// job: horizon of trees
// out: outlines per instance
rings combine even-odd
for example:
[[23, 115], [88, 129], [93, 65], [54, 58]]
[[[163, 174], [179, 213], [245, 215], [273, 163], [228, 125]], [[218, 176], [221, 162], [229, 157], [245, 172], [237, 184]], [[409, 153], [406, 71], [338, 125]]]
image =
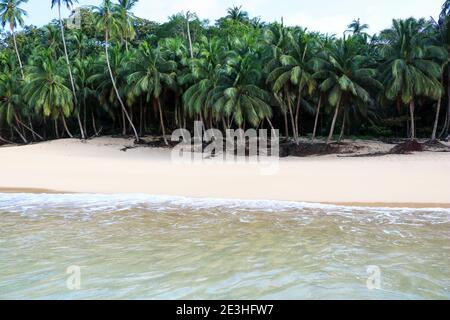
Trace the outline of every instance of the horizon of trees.
[[448, 139], [450, 127], [450, 32], [450, 0], [445, 0], [439, 20], [411, 18], [393, 21], [392, 27], [372, 36], [365, 33], [369, 26], [357, 19], [351, 22], [343, 36], [326, 35], [299, 27], [284, 26], [283, 21], [268, 23], [252, 17], [240, 7], [233, 7], [213, 25], [191, 13], [177, 13], [161, 24], [136, 17], [131, 12], [138, 0], [105, 0], [97, 7], [82, 7], [81, 12], [81, 29], [71, 28], [61, 16], [61, 5], [71, 9], [77, 0], [51, 0], [47, 5], [58, 10], [59, 18], [40, 28], [24, 25], [25, 11], [20, 7], [29, 0], [0, 0], [0, 21], [4, 31], [0, 40], [0, 143], [20, 142], [25, 143], [65, 137], [87, 138], [100, 135], [133, 135], [137, 141], [144, 135], [162, 135], [164, 142], [168, 143], [166, 136], [179, 127], [193, 130], [193, 121], [202, 120], [207, 128], [229, 129], [234, 128], [276, 128], [294, 142], [305, 136], [314, 143], [321, 136], [331, 143], [346, 136], [391, 137]]

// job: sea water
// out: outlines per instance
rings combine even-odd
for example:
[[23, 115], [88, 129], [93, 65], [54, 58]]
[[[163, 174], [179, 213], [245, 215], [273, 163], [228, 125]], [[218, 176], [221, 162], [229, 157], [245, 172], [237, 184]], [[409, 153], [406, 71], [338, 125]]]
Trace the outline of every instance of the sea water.
[[450, 209], [410, 209], [362, 208], [288, 202], [197, 199], [140, 195], [117, 195], [71, 194], [59, 195], [27, 194], [0, 194], [0, 299], [450, 299]]

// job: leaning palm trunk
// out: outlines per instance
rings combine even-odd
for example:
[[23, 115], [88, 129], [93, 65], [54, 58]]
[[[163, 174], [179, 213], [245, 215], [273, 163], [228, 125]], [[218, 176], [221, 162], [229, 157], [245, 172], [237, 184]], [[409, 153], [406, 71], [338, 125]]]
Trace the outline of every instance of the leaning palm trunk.
[[[58, 8], [59, 20], [62, 38], [63, 45], [64, 49], [65, 57], [69, 74], [74, 100], [76, 106], [78, 105], [78, 101], [76, 93], [75, 84], [71, 68], [71, 66], [68, 54], [67, 45], [65, 40], [65, 36], [64, 25], [61, 15], [61, 6], [59, 1], [58, 3]], [[83, 126], [81, 122], [80, 116], [80, 112], [75, 111], [77, 118], [77, 119], [81, 134], [82, 139], [85, 140], [85, 135]]]
[[14, 28], [14, 26], [11, 26], [11, 30], [13, 38], [13, 41], [15, 49], [19, 64], [20, 69], [22, 76], [22, 78], [24, 78], [24, 74], [22, 61], [20, 55], [17, 44], [16, 36]]
[[108, 46], [109, 44], [109, 34], [107, 30], [105, 32], [105, 49], [107, 65], [111, 80], [114, 90], [121, 106], [122, 110], [126, 117], [132, 128], [137, 142], [139, 142], [140, 141], [139, 136], [126, 109], [116, 85], [116, 84], [112, 70], [110, 63], [109, 56]]
[[61, 113], [62, 122], [63, 122], [64, 129], [70, 138], [73, 138], [73, 136], [68, 127], [66, 122], [65, 117], [63, 113]]
[[340, 106], [341, 101], [339, 100], [336, 106], [335, 114], [333, 119], [331, 127], [329, 136], [327, 142], [327, 144], [330, 144], [332, 141], [334, 133], [336, 123], [339, 112]]
[[410, 135], [411, 140], [415, 140], [416, 136], [415, 129], [415, 115], [414, 117], [415, 110], [415, 106], [414, 97], [410, 102], [409, 108], [410, 114], [410, 127], [411, 137]]
[[315, 141], [317, 130], [318, 123], [321, 107], [322, 101], [322, 97], [319, 98], [318, 106], [316, 114], [314, 128], [312, 138], [312, 143], [316, 142]]
[[1, 141], [7, 144], [13, 144], [13, 142], [4, 138], [1, 136], [0, 137], [0, 141]]
[[19, 131], [15, 125], [12, 125], [13, 128], [25, 144], [29, 143], [28, 142], [24, 135]]
[[[44, 138], [32, 129], [32, 128], [28, 126], [19, 119], [17, 115], [15, 115], [16, 122], [26, 129], [31, 132], [33, 136], [36, 136], [43, 141], [44, 141]], [[30, 121], [30, 126], [31, 124], [31, 119]]]

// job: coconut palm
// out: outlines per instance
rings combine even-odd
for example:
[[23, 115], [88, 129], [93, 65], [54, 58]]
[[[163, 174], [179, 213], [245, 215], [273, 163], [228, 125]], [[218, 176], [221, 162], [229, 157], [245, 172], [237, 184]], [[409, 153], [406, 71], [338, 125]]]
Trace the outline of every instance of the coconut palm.
[[131, 87], [131, 94], [135, 97], [145, 95], [146, 103], [152, 103], [158, 108], [162, 133], [165, 144], [168, 145], [165, 128], [163, 110], [161, 102], [163, 91], [167, 88], [175, 90], [176, 86], [175, 76], [176, 62], [165, 59], [160, 48], [152, 49], [148, 42], [143, 42], [128, 65], [125, 65], [125, 69], [132, 71], [128, 77], [128, 83]]
[[27, 12], [19, 7], [29, 1], [27, 0], [0, 0], [0, 19], [3, 29], [8, 24], [12, 34], [14, 46], [22, 75], [24, 78], [23, 65], [20, 54], [18, 49], [16, 37], [15, 30], [17, 26], [23, 26], [24, 22], [23, 17], [27, 16]]
[[[127, 123], [128, 121], [119, 101], [114, 87], [111, 78], [109, 69], [104, 67], [104, 55], [90, 60], [91, 64], [89, 74], [87, 81], [90, 86], [96, 90], [98, 100], [103, 110], [107, 112], [114, 121], [121, 117], [122, 119], [122, 134], [126, 136], [127, 130]], [[128, 91], [126, 77], [128, 73], [122, 72], [123, 66], [127, 64], [131, 56], [131, 52], [127, 52], [119, 44], [111, 45], [109, 52], [109, 60], [117, 88], [119, 88], [119, 94], [123, 102], [126, 97]], [[116, 112], [116, 108], [118, 108], [121, 116], [117, 116]]]
[[[267, 61], [265, 68], [266, 71], [269, 75], [266, 80], [269, 85], [269, 82], [273, 90], [273, 83], [276, 79], [276, 75], [272, 72], [278, 68], [282, 67], [280, 60], [281, 55], [287, 55], [289, 50], [289, 38], [290, 30], [281, 23], [277, 23], [271, 24], [264, 34], [265, 54]], [[284, 118], [285, 136], [289, 137], [288, 111], [288, 106], [289, 101], [287, 102], [282, 99], [283, 93], [273, 93], [280, 106]]]
[[382, 77], [385, 87], [385, 93], [388, 99], [397, 101], [409, 105], [410, 121], [410, 138], [414, 140], [416, 136], [415, 123], [415, 105], [417, 97], [423, 96], [436, 100], [442, 95], [442, 87], [440, 83], [441, 68], [437, 63], [433, 61], [433, 58], [439, 58], [443, 59], [446, 55], [446, 51], [439, 47], [428, 45], [426, 37], [424, 33], [424, 23], [411, 18], [406, 20], [394, 20], [392, 29], [386, 30], [381, 34], [387, 44], [382, 48], [382, 52], [385, 62], [381, 65]]
[[[74, 73], [77, 82], [76, 84], [79, 89], [77, 91], [78, 96], [77, 99], [80, 104], [80, 109], [83, 108], [83, 127], [86, 135], [88, 134], [87, 125], [87, 118], [88, 114], [87, 107], [87, 101], [94, 96], [95, 91], [89, 82], [89, 78], [91, 77], [95, 63], [94, 58], [91, 56], [83, 59], [75, 58], [73, 63]], [[96, 136], [98, 132], [95, 123], [95, 113], [92, 106], [90, 111], [92, 122], [92, 127]]]
[[[262, 121], [272, 117], [272, 111], [270, 105], [270, 93], [259, 87], [262, 77], [262, 67], [258, 62], [254, 54], [248, 52], [244, 55], [238, 55], [229, 59], [227, 69], [227, 77], [224, 82], [223, 89], [213, 106], [216, 112], [223, 114], [228, 117], [231, 117], [238, 127], [241, 129], [246, 122], [250, 123], [253, 127], [258, 127]], [[231, 127], [230, 122], [227, 127]]]
[[73, 137], [66, 123], [66, 117], [70, 116], [73, 110], [73, 94], [66, 83], [67, 69], [63, 60], [55, 61], [51, 56], [49, 49], [36, 49], [40, 51], [35, 53], [34, 58], [29, 67], [24, 90], [25, 94], [24, 96], [30, 105], [34, 106], [36, 113], [41, 114], [45, 117], [50, 117], [54, 120], [56, 137], [59, 137], [58, 128], [58, 119], [61, 119], [65, 130], [69, 137]]
[[138, 1], [139, 0], [118, 0], [118, 7], [120, 14], [122, 25], [122, 31], [121, 35], [124, 39], [126, 49], [128, 52], [129, 41], [133, 40], [136, 35], [133, 24], [133, 16], [130, 11], [134, 8]]
[[232, 7], [227, 9], [227, 14], [226, 18], [234, 21], [242, 23], [250, 21], [249, 20], [249, 16], [248, 12], [242, 10], [242, 6], [234, 6]]
[[[450, 57], [450, 0], [446, 0], [443, 5], [439, 18], [437, 22], [433, 20], [436, 32], [438, 44], [446, 49], [449, 57]], [[445, 69], [447, 69], [447, 85], [446, 89], [447, 97], [447, 114], [441, 136], [445, 136], [448, 137], [450, 129], [450, 62], [448, 58], [443, 67], [442, 75], [443, 77], [445, 73]], [[437, 135], [437, 126], [438, 128], [440, 110], [442, 102], [442, 96], [438, 101], [435, 120], [432, 136], [432, 140], [436, 139]], [[442, 77], [442, 83], [444, 85], [445, 81]]]
[[[2, 65], [0, 65], [1, 69], [0, 78], [0, 119], [4, 119], [9, 126], [18, 134], [24, 143], [27, 143], [26, 135], [23, 131], [25, 129], [31, 133], [34, 139], [38, 138], [44, 140], [39, 134], [34, 131], [31, 121], [30, 113], [23, 98], [23, 91], [22, 93], [24, 79], [18, 74], [16, 58], [11, 54], [6, 54], [5, 59]], [[28, 125], [23, 122], [23, 116], [28, 117], [29, 121]]]
[[190, 117], [199, 116], [203, 121], [203, 115], [208, 116], [210, 115], [217, 120], [221, 119], [222, 114], [217, 113], [213, 106], [217, 99], [226, 88], [223, 82], [224, 76], [226, 71], [224, 63], [227, 58], [227, 51], [222, 41], [217, 38], [208, 40], [205, 37], [200, 44], [199, 58], [195, 59], [191, 65], [189, 74], [181, 78], [184, 82], [188, 76], [191, 81], [189, 88], [184, 93], [183, 98], [185, 109]]
[[353, 20], [347, 27], [347, 32], [351, 32], [355, 35], [365, 34], [365, 30], [369, 29], [369, 25], [367, 24], [362, 24], [360, 20], [360, 18]]
[[[68, 53], [67, 45], [65, 37], [64, 23], [61, 14], [61, 4], [63, 4], [68, 8], [66, 9], [71, 9], [74, 3], [78, 3], [78, 0], [52, 0], [51, 5], [52, 10], [56, 5], [58, 10], [58, 15], [63, 45], [65, 58], [67, 66], [71, 87], [73, 94], [75, 105], [75, 107], [78, 107], [77, 93], [72, 71], [71, 69], [71, 65]], [[85, 133], [81, 121], [80, 114], [80, 110], [76, 110], [76, 115], [81, 135], [82, 139], [85, 140]]]
[[360, 55], [360, 43], [355, 37], [350, 37], [339, 40], [331, 47], [328, 58], [329, 60], [319, 71], [315, 73], [314, 77], [318, 79], [323, 79], [319, 87], [320, 91], [327, 95], [328, 103], [335, 109], [327, 144], [331, 144], [338, 116], [342, 107], [346, 108], [346, 104], [350, 105], [356, 101], [360, 101], [367, 104], [371, 99], [369, 88], [382, 89], [381, 83], [376, 79], [377, 73], [375, 69], [371, 67], [372, 62], [368, 57]]
[[305, 31], [301, 29], [294, 33], [290, 31], [287, 36], [289, 41], [289, 49], [287, 53], [280, 56], [280, 66], [274, 69], [267, 79], [274, 82], [273, 87], [273, 92], [278, 93], [284, 89], [289, 88], [292, 84], [296, 89], [296, 107], [294, 111], [288, 98], [288, 107], [291, 118], [295, 141], [298, 142], [299, 134], [299, 118], [301, 102], [304, 94], [311, 94], [315, 90], [316, 84], [313, 75], [315, 66], [319, 61], [319, 56], [314, 49], [315, 45], [314, 40], [307, 35]]
[[26, 135], [17, 128], [16, 124], [20, 126], [20, 121], [18, 117], [21, 105], [23, 105], [23, 101], [21, 101], [21, 86], [22, 78], [18, 77], [14, 69], [14, 64], [11, 60], [5, 67], [0, 75], [0, 120], [5, 120], [8, 125], [17, 133], [24, 143], [27, 143]]
[[193, 61], [190, 55], [190, 49], [188, 49], [184, 43], [185, 41], [180, 37], [175, 38], [169, 38], [165, 39], [160, 42], [162, 52], [164, 57], [168, 60], [174, 61], [176, 64], [176, 71], [175, 69], [177, 83], [175, 95], [175, 113], [174, 111], [175, 124], [184, 128], [186, 127], [186, 115], [185, 108], [183, 108], [182, 98], [184, 93], [193, 82], [194, 78], [190, 72]]
[[135, 138], [138, 143], [140, 141], [139, 136], [130, 116], [126, 108], [118, 89], [112, 68], [111, 67], [109, 53], [108, 47], [109, 48], [110, 37], [120, 35], [122, 28], [119, 11], [117, 5], [113, 3], [109, 0], [104, 0], [101, 6], [95, 7], [95, 11], [98, 15], [100, 17], [97, 24], [97, 28], [104, 33], [105, 46], [105, 56], [108, 70], [115, 93], [123, 112], [127, 119], [134, 133]]

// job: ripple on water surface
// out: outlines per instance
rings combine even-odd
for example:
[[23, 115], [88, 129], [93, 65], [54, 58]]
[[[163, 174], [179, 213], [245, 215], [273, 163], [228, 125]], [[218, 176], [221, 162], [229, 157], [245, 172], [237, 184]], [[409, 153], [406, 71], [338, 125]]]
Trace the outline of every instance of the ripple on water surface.
[[[65, 195], [0, 194], [0, 299], [201, 299], [329, 299], [450, 299], [450, 209], [410, 209], [358, 208], [290, 202], [222, 200], [136, 195], [101, 195], [87, 194]], [[81, 290], [68, 291], [66, 269], [71, 266], [81, 266]], [[380, 289], [368, 290], [367, 282], [372, 283], [374, 273], [366, 272], [371, 265], [380, 271]]]

